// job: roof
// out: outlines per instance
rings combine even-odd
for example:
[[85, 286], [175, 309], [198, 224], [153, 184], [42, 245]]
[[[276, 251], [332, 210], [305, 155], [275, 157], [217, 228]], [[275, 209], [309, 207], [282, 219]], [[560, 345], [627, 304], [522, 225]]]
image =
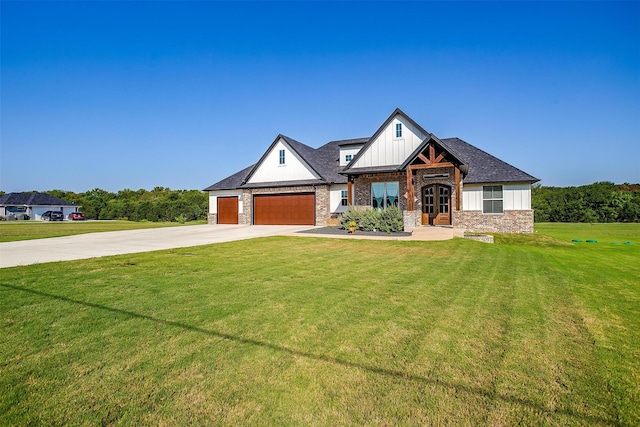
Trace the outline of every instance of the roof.
[[517, 168], [466, 142], [458, 137], [441, 139], [444, 148], [455, 153], [460, 158], [469, 166], [469, 171], [464, 180], [464, 184], [499, 182], [537, 182], [539, 179]]
[[0, 205], [5, 206], [75, 206], [77, 205], [51, 195], [42, 193], [9, 193], [0, 196]]
[[[439, 138], [425, 130], [398, 107], [370, 138], [359, 138], [331, 141], [316, 149], [280, 133], [258, 162], [204, 189], [204, 191], [226, 190], [248, 188], [257, 188], [346, 183], [348, 174], [353, 175], [404, 170], [429, 143], [435, 143], [449, 153], [454, 160], [454, 164], [463, 164], [468, 166], [468, 173], [464, 178], [465, 184], [500, 182], [536, 182], [540, 180], [505, 162], [458, 138]], [[374, 140], [398, 114], [427, 136], [415, 151], [400, 165], [360, 168], [351, 168]], [[281, 138], [313, 171], [320, 178], [301, 181], [287, 181], [256, 183], [247, 183], [253, 173]], [[347, 166], [341, 167], [339, 162], [340, 148], [352, 145], [364, 145]]]
[[[365, 143], [368, 139], [364, 138], [332, 141], [320, 147], [315, 149], [284, 135], [279, 135], [258, 162], [210, 186], [203, 190], [207, 191], [226, 190], [246, 188], [258, 188], [288, 186], [314, 185], [343, 183], [347, 183], [347, 178], [340, 174], [342, 168], [339, 163], [340, 146]], [[301, 181], [291, 181], [256, 183], [247, 183], [251, 175], [274, 145], [281, 137], [309, 166], [321, 178]]]
[[355, 155], [351, 162], [344, 168], [344, 171], [348, 171], [351, 169], [351, 165], [355, 165], [362, 155], [364, 154], [371, 144], [373, 144], [379, 135], [381, 134], [397, 115], [400, 115], [423, 134], [427, 135], [427, 140], [432, 135], [423, 128], [416, 122], [403, 112], [400, 108], [396, 108], [391, 114], [385, 121], [369, 139], [359, 152]]

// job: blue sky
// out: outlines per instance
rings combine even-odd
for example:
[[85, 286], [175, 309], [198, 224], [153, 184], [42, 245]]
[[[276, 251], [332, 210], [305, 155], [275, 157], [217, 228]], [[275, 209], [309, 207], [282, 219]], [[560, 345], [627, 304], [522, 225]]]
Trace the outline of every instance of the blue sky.
[[61, 189], [79, 192], [98, 187], [111, 191], [165, 186], [174, 189], [202, 189], [257, 161], [280, 132], [315, 148], [331, 140], [371, 136], [397, 106], [439, 138], [457, 136], [541, 179], [544, 185], [566, 186], [587, 184], [597, 181], [640, 182], [640, 2], [283, 2], [1, 2], [1, 113], [0, 190], [8, 191]]

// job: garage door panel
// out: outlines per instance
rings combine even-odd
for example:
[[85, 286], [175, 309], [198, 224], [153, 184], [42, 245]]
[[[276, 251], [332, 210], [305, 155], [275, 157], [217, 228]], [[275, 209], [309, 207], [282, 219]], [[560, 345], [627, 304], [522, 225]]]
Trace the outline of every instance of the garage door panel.
[[315, 197], [313, 193], [306, 193], [303, 194], [254, 195], [254, 223], [260, 225], [315, 225]]
[[235, 197], [218, 197], [217, 202], [218, 224], [238, 224], [238, 198], [234, 196]]

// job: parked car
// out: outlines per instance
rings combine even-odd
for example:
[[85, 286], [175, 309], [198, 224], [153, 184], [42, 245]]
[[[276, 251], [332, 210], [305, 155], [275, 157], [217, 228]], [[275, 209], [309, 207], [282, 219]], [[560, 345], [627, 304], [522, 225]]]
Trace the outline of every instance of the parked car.
[[42, 214], [41, 219], [44, 221], [62, 221], [64, 220], [64, 216], [62, 211], [47, 211]]
[[68, 219], [71, 220], [85, 220], [83, 213], [79, 212], [73, 212], [68, 215]]

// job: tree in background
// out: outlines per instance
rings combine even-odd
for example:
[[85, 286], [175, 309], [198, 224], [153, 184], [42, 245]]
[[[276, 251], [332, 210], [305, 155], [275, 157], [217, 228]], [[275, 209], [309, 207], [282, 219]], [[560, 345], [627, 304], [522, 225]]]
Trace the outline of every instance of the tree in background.
[[73, 203], [79, 205], [87, 219], [102, 219], [107, 220], [120, 219], [136, 221], [175, 221], [182, 222], [205, 219], [208, 211], [208, 195], [199, 190], [173, 190], [163, 187], [156, 187], [150, 191], [143, 189], [136, 190], [126, 189], [113, 193], [97, 188], [81, 193], [58, 190], [44, 191], [46, 193]]
[[589, 185], [574, 187], [546, 187], [539, 184], [532, 186], [532, 208], [535, 210], [535, 222], [640, 222], [640, 184], [626, 184], [619, 185], [609, 182], [597, 182]]

